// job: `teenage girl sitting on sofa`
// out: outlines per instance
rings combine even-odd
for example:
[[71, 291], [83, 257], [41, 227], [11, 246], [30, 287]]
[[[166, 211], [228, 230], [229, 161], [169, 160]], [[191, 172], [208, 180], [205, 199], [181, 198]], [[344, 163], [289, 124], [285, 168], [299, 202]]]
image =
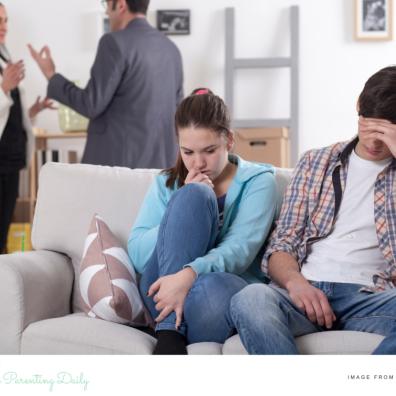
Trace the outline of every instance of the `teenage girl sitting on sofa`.
[[269, 232], [275, 214], [276, 192], [274, 170], [271, 165], [248, 162], [230, 153], [234, 142], [233, 133], [230, 128], [230, 116], [223, 100], [207, 89], [196, 90], [181, 102], [175, 116], [177, 133], [180, 150], [175, 166], [160, 173], [156, 178], [146, 196], [130, 235], [128, 243], [128, 251], [136, 270], [141, 273], [140, 290], [146, 305], [156, 323], [156, 334], [158, 341], [153, 354], [186, 354], [186, 343], [207, 342], [223, 343], [234, 331], [227, 318], [230, 298], [249, 283], [260, 281], [259, 252]]

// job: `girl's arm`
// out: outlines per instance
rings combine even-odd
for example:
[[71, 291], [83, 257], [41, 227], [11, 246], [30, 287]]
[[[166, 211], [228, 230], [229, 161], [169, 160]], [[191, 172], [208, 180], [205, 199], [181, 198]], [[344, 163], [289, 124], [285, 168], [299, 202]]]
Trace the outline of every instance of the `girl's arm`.
[[254, 260], [268, 235], [271, 228], [276, 210], [276, 203], [277, 199], [275, 178], [273, 173], [268, 172], [259, 175], [251, 179], [247, 184], [241, 198], [237, 215], [221, 242], [204, 256], [199, 258], [185, 266], [193, 268], [197, 275], [212, 272], [228, 272], [238, 274], [245, 272]]
[[128, 253], [135, 268], [139, 273], [143, 272], [145, 265], [153, 252], [156, 244], [159, 227], [161, 220], [165, 212], [167, 203], [165, 181], [165, 175], [158, 175], [153, 182], [146, 195], [130, 234], [128, 241]]

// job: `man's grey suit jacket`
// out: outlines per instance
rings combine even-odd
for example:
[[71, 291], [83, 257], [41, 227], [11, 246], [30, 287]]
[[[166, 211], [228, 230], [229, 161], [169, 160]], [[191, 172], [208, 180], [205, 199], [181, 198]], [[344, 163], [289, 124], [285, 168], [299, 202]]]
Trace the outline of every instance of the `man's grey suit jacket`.
[[181, 55], [176, 46], [164, 35], [149, 25], [145, 18], [139, 18], [131, 21], [124, 30], [106, 34], [100, 39], [95, 61], [92, 67], [90, 80], [84, 90], [57, 73], [49, 80], [47, 96], [70, 107], [79, 113], [89, 118], [88, 135], [82, 162], [85, 163], [136, 168], [163, 168], [173, 166], [178, 148], [175, 135], [174, 116], [177, 105], [183, 97], [183, 76]]

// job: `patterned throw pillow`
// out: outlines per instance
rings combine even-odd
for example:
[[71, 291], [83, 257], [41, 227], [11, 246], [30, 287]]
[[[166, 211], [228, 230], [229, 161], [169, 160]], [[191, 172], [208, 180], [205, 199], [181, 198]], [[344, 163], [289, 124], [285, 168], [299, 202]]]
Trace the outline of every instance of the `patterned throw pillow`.
[[83, 256], [80, 266], [80, 275], [79, 282], [81, 297], [84, 304], [84, 311], [90, 316], [113, 322], [135, 326], [147, 326], [152, 325], [151, 319], [141, 299], [137, 285], [136, 274], [128, 255], [102, 218], [96, 214], [91, 223], [89, 233], [86, 239]]

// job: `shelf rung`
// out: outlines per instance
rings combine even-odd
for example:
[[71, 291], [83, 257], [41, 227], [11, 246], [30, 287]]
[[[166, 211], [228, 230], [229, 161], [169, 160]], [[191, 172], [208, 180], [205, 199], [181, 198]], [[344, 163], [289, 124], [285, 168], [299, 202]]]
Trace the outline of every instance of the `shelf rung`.
[[234, 120], [232, 123], [232, 127], [237, 128], [250, 128], [273, 127], [290, 127], [291, 123], [291, 121], [288, 117], [287, 119], [244, 119]]
[[292, 60], [288, 57], [279, 57], [277, 58], [248, 58], [244, 59], [238, 58], [233, 61], [233, 67], [237, 69], [260, 68], [265, 68], [288, 67], [292, 67]]

